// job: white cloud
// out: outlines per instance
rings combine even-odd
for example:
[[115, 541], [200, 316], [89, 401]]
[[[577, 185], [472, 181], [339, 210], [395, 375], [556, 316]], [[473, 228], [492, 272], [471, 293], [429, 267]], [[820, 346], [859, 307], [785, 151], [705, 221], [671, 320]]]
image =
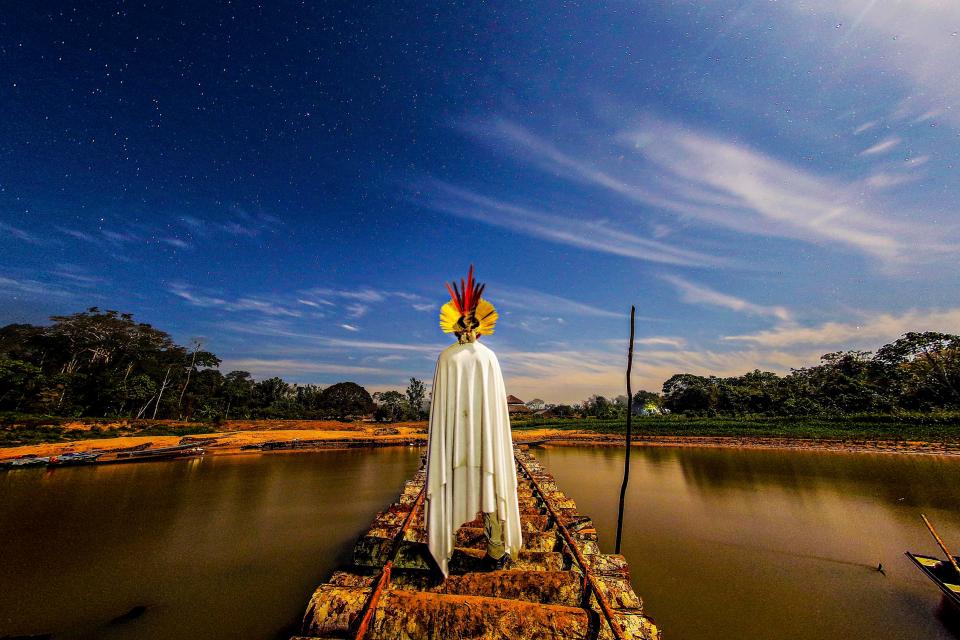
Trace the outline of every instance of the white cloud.
[[164, 237], [159, 240], [176, 248], [185, 249], [191, 248], [191, 245], [187, 242], [181, 239], [173, 237]]
[[43, 297], [47, 296], [66, 297], [75, 297], [75, 294], [60, 287], [28, 278], [17, 279], [0, 276], [0, 292], [5, 292], [9, 294], [27, 294], [31, 296]]
[[[638, 154], [651, 161], [666, 173], [667, 180], [664, 184], [673, 201], [671, 207], [675, 212], [745, 233], [792, 238], [817, 243], [836, 243], [875, 257], [888, 260], [901, 259], [913, 254], [916, 247], [909, 239], [920, 241], [919, 225], [909, 226], [897, 223], [876, 206], [866, 208], [858, 184], [848, 184], [813, 174], [732, 141], [686, 129], [664, 122], [652, 122], [645, 127], [625, 136], [634, 146]], [[710, 201], [695, 194], [702, 191], [717, 194], [729, 202], [729, 206], [711, 206]]]
[[622, 320], [628, 317], [628, 314], [615, 312], [574, 300], [530, 289], [498, 285], [494, 287], [496, 294], [496, 303], [505, 307], [509, 307], [540, 313], [544, 313], [604, 318], [614, 318]]
[[890, 137], [875, 144], [861, 151], [859, 155], [863, 156], [876, 155], [889, 151], [898, 145], [903, 141], [897, 137]]
[[[565, 350], [546, 352], [506, 350], [497, 354], [504, 369], [507, 392], [522, 397], [540, 397], [550, 402], [580, 402], [595, 393], [611, 397], [625, 393], [626, 351], [578, 350]], [[633, 369], [633, 389], [660, 390], [664, 381], [676, 373], [691, 373], [699, 375], [735, 376], [758, 368], [785, 375], [792, 368], [816, 363], [820, 353], [810, 350], [801, 353], [754, 349], [720, 352], [697, 350], [645, 350], [635, 353]]]
[[42, 244], [41, 240], [35, 236], [15, 226], [0, 222], [0, 231], [9, 236], [22, 241], [34, 244]]
[[564, 216], [525, 207], [483, 196], [468, 190], [434, 180], [428, 188], [431, 198], [426, 204], [436, 210], [494, 225], [531, 236], [584, 249], [643, 260], [675, 265], [718, 265], [724, 263], [722, 259], [631, 234], [593, 216], [575, 215]]
[[863, 316], [860, 320], [844, 322], [829, 322], [813, 327], [786, 326], [751, 334], [726, 336], [725, 340], [746, 343], [769, 348], [783, 348], [798, 345], [819, 345], [822, 349], [839, 346], [845, 349], [854, 348], [874, 348], [894, 340], [907, 331], [937, 331], [951, 333], [960, 333], [960, 308], [943, 310], [913, 310], [900, 314], [881, 313]]
[[342, 328], [349, 331], [354, 332], [358, 332], [360, 329], [356, 326], [344, 323], [339, 325]]
[[876, 189], [884, 189], [915, 181], [919, 178], [914, 175], [902, 174], [883, 172], [878, 172], [868, 177], [864, 182], [869, 186]]
[[85, 242], [95, 243], [98, 241], [94, 237], [87, 233], [74, 229], [61, 227], [57, 226], [56, 229], [66, 235]]
[[357, 303], [349, 304], [346, 306], [346, 310], [350, 318], [360, 318], [367, 314], [370, 308], [368, 305]]
[[[905, 84], [904, 93], [918, 96], [916, 109], [920, 118], [933, 118], [941, 115], [960, 125], [960, 110], [953, 108], [960, 103], [960, 68], [956, 63], [960, 21], [960, 11], [955, 0], [914, 0], [909, 2], [866, 0], [808, 0], [804, 2], [781, 3], [783, 7], [796, 13], [791, 17], [811, 18], [820, 26], [824, 17], [844, 25], [830, 51], [831, 57], [850, 67], [849, 72], [864, 76], [876, 69], [881, 70], [884, 78], [899, 78]], [[799, 24], [801, 29], [809, 28], [810, 21]]]
[[301, 313], [270, 301], [249, 297], [243, 297], [232, 301], [219, 297], [197, 293], [188, 286], [181, 283], [173, 283], [168, 288], [169, 292], [194, 306], [210, 308], [220, 308], [228, 311], [239, 312], [258, 312], [270, 316], [302, 317]]
[[263, 378], [277, 375], [284, 376], [296, 376], [300, 374], [323, 373], [348, 375], [376, 375], [394, 373], [389, 369], [318, 362], [311, 360], [283, 359], [251, 358], [226, 358], [220, 367], [226, 370], [242, 370], [250, 372], [254, 377]]
[[649, 337], [639, 338], [635, 339], [635, 344], [645, 346], [650, 346], [673, 347], [679, 349], [686, 347], [686, 340], [680, 337], [662, 336], [651, 336]]
[[[615, 214], [627, 220], [626, 228], [637, 228], [638, 216], [650, 217], [650, 209], [679, 216], [681, 222], [698, 221], [750, 235], [787, 238], [820, 244], [837, 244], [890, 263], [949, 253], [953, 248], [929, 239], [937, 237], [915, 214], [910, 225], [898, 222], [889, 211], [902, 215], [901, 208], [865, 199], [862, 180], [848, 182], [816, 174], [760, 152], [734, 140], [684, 127], [675, 122], [647, 117], [638, 126], [613, 136], [582, 131], [581, 147], [575, 158], [517, 124], [500, 120], [471, 125], [470, 132], [528, 162], [566, 180], [592, 185], [645, 207], [642, 211], [628, 209]], [[487, 198], [443, 184], [435, 208], [541, 237], [579, 246], [667, 263], [680, 264], [716, 263], [719, 259], [701, 254], [682, 255], [676, 247], [616, 232], [609, 223], [563, 217], [532, 210]]]
[[783, 306], [767, 306], [756, 304], [734, 296], [720, 292], [673, 275], [663, 275], [661, 278], [674, 285], [680, 293], [682, 301], [694, 304], [701, 304], [729, 309], [735, 311], [752, 315], [767, 316], [774, 317], [782, 321], [791, 321], [791, 313]]

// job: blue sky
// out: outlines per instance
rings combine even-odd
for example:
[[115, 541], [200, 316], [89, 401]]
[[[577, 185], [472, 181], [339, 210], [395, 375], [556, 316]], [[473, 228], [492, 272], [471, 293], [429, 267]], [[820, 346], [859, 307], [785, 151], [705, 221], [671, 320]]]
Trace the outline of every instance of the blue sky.
[[436, 355], [450, 340], [436, 328], [445, 280], [463, 276], [471, 261], [501, 314], [496, 335], [483, 339], [499, 354], [511, 394], [555, 402], [622, 393], [629, 304], [638, 308], [635, 388], [657, 389], [674, 372], [732, 375], [756, 368], [785, 372], [839, 348], [874, 349], [909, 329], [960, 332], [960, 279], [956, 265], [960, 147], [960, 5], [940, 2], [805, 1], [696, 3], [460, 4], [210, 3], [201, 14], [166, 5], [26, 5], [0, 16], [0, 321], [33, 322], [93, 305], [131, 312], [185, 342], [200, 335], [229, 369], [323, 385], [350, 378], [374, 390], [403, 386], [410, 375], [430, 380]]

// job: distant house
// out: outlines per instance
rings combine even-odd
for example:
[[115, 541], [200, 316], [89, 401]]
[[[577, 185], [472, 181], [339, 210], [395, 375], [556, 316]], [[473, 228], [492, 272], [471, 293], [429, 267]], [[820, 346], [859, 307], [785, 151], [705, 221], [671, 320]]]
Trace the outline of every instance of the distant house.
[[542, 418], [555, 418], [556, 416], [555, 412], [550, 408], [545, 408], [534, 412], [534, 416]]
[[521, 414], [529, 414], [533, 412], [526, 406], [524, 402], [515, 396], [511, 395], [507, 395], [507, 401], [508, 411], [510, 415]]

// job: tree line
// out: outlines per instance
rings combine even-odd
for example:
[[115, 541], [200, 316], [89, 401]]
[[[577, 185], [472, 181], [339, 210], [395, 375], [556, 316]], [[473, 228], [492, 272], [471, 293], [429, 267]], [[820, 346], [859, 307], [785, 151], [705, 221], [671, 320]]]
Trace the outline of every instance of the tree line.
[[[909, 332], [874, 352], [862, 351], [840, 351], [822, 355], [819, 365], [794, 369], [784, 377], [772, 372], [756, 370], [734, 377], [701, 376], [688, 373], [676, 374], [664, 382], [661, 393], [638, 391], [630, 404], [634, 413], [668, 412], [696, 416], [793, 416], [863, 414], [885, 414], [906, 411], [927, 413], [960, 409], [960, 336], [936, 332]], [[625, 395], [610, 400], [602, 396], [592, 396], [582, 403], [572, 406], [558, 405], [558, 409], [576, 416], [612, 419], [625, 417], [628, 402]]]
[[[412, 377], [405, 393], [392, 390], [371, 395], [359, 384], [347, 381], [328, 386], [291, 384], [278, 377], [256, 381], [245, 371], [219, 372], [220, 359], [195, 339], [188, 347], [176, 344], [168, 334], [127, 314], [93, 307], [77, 314], [51, 317], [51, 325], [13, 324], [0, 328], [0, 411], [84, 417], [218, 420], [267, 418], [318, 419], [371, 415], [382, 422], [425, 419], [430, 407], [424, 383]], [[629, 407], [635, 413], [668, 412], [698, 416], [879, 414], [903, 411], [931, 412], [960, 409], [960, 335], [933, 332], [910, 332], [874, 352], [844, 351], [825, 354], [818, 365], [791, 370], [786, 376], [758, 370], [733, 377], [701, 376], [688, 373], [675, 374], [664, 383], [660, 393], [641, 390], [629, 401], [625, 395], [610, 399], [597, 394], [576, 405], [548, 405], [538, 398], [527, 404], [535, 411], [549, 410], [550, 417], [624, 418]]]
[[207, 420], [260, 418], [341, 419], [374, 413], [380, 420], [421, 419], [424, 415], [425, 385], [412, 377], [406, 395], [395, 391], [372, 395], [357, 383], [345, 381], [326, 387], [292, 384], [278, 377], [255, 381], [247, 371], [219, 372], [220, 358], [202, 347], [202, 340], [195, 340], [188, 346], [177, 345], [168, 334], [148, 324], [135, 321], [132, 315], [93, 307], [80, 313], [51, 317], [52, 325], [11, 324], [0, 328], [0, 411], [67, 416], [142, 419], [196, 419]]

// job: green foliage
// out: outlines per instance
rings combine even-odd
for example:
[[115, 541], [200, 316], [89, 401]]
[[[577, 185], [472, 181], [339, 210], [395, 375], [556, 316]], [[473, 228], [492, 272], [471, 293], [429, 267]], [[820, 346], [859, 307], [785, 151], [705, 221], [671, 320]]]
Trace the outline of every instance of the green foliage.
[[364, 415], [374, 410], [374, 403], [369, 393], [361, 386], [353, 382], [341, 382], [324, 389], [320, 396], [320, 402], [326, 413], [331, 416], [342, 420], [349, 416]]
[[406, 390], [406, 395], [408, 410], [408, 417], [414, 420], [420, 420], [423, 416], [423, 405], [426, 395], [425, 384], [421, 381], [411, 376], [409, 384]]
[[[632, 432], [637, 436], [707, 436], [774, 437], [842, 440], [849, 441], [876, 440], [940, 442], [960, 442], [960, 412], [946, 412], [930, 413], [907, 412], [898, 414], [853, 414], [842, 416], [779, 416], [705, 417], [676, 415], [664, 416], [637, 416], [632, 419]], [[566, 419], [513, 421], [514, 431], [546, 428], [587, 431], [599, 434], [624, 434], [626, 426], [625, 420], [576, 419]]]
[[[174, 343], [166, 333], [133, 319], [132, 315], [92, 308], [83, 312], [51, 318], [53, 324], [43, 327], [21, 324], [0, 327], [0, 412], [76, 417], [185, 419], [219, 421], [232, 418], [316, 419], [362, 415], [374, 410], [368, 393], [356, 383], [341, 383], [326, 390], [314, 385], [292, 385], [277, 377], [255, 382], [247, 372], [233, 371], [224, 375], [217, 369], [221, 360], [213, 353], [199, 349], [199, 338], [190, 350]], [[29, 437], [35, 439], [60, 437], [49, 429]]]

